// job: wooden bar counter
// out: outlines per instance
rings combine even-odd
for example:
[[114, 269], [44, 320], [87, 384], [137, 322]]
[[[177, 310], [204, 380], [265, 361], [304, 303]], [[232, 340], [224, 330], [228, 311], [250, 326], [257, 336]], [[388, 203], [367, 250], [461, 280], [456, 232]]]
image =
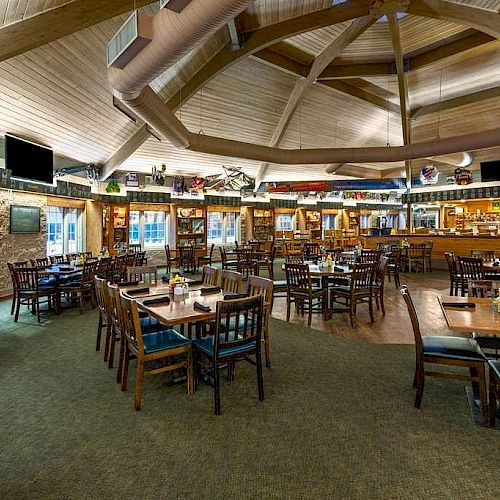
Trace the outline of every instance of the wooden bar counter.
[[363, 236], [363, 248], [375, 248], [378, 242], [390, 243], [397, 241], [401, 242], [405, 237], [411, 245], [411, 243], [420, 244], [429, 241], [433, 241], [432, 258], [438, 265], [437, 267], [446, 268], [444, 253], [450, 251], [460, 256], [471, 256], [471, 250], [493, 250], [497, 256], [500, 256], [500, 236], [482, 235], [465, 235], [451, 234], [447, 235], [425, 234], [399, 234], [401, 235], [381, 236]]

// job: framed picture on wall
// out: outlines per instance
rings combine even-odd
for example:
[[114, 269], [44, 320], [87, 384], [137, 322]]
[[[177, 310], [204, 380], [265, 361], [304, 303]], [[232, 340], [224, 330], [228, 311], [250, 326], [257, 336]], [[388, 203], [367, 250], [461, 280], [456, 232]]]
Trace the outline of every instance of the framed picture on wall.
[[40, 232], [40, 207], [27, 206], [11, 205], [10, 208], [10, 234], [32, 234]]

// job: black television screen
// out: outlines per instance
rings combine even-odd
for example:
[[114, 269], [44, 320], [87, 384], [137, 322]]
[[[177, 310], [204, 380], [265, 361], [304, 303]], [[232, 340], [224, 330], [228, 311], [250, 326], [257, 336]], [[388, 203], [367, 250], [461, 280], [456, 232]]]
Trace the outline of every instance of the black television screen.
[[481, 178], [482, 182], [495, 181], [500, 181], [500, 159], [495, 161], [481, 162], [480, 164], [481, 174]]
[[40, 207], [10, 205], [10, 233], [40, 233]]
[[20, 139], [10, 135], [5, 135], [5, 165], [7, 169], [11, 170], [11, 176], [15, 178], [51, 184], [53, 184], [53, 153], [52, 149], [27, 141]]

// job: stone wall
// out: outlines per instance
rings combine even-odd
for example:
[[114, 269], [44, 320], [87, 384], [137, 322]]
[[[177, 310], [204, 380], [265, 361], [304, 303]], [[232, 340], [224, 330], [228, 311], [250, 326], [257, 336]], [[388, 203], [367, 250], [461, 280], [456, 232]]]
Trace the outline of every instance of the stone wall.
[[[6, 296], [12, 293], [12, 285], [7, 263], [11, 261], [19, 261], [42, 257], [46, 255], [46, 216], [47, 196], [39, 195], [4, 190], [0, 190], [0, 297]], [[40, 232], [36, 234], [10, 234], [10, 205], [36, 206], [40, 208], [41, 217], [40, 226]]]

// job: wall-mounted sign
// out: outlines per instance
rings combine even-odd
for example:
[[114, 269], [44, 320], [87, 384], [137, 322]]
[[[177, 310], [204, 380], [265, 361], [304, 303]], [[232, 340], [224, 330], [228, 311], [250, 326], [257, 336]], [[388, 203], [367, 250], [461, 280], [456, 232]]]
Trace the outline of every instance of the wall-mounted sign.
[[472, 175], [470, 170], [463, 168], [459, 167], [455, 169], [455, 183], [459, 185], [466, 185], [472, 183]]
[[439, 171], [435, 165], [430, 164], [421, 169], [419, 174], [419, 178], [420, 182], [424, 185], [433, 185], [437, 183], [439, 176]]
[[139, 187], [139, 174], [136, 172], [128, 172], [125, 177], [125, 183], [127, 187]]

